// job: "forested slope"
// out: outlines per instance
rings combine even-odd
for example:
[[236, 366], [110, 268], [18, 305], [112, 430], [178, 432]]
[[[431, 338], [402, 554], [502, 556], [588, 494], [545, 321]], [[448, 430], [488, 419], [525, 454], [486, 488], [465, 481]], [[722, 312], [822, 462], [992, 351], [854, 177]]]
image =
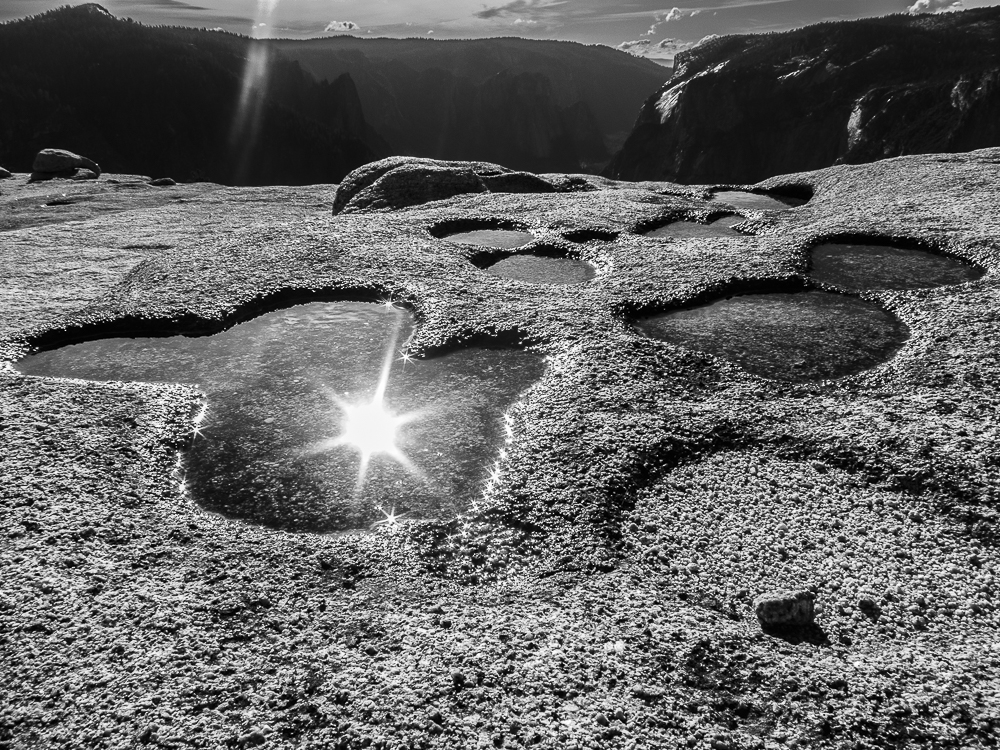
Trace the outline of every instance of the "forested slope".
[[295, 62], [276, 55], [263, 44], [232, 34], [178, 28], [150, 27], [113, 17], [97, 4], [61, 9], [0, 26], [0, 164], [18, 171], [29, 171], [34, 154], [43, 147], [67, 148], [91, 157], [107, 171], [164, 175], [186, 180], [200, 179], [232, 184], [292, 184], [335, 182], [358, 165], [386, 155], [386, 146], [365, 122], [357, 92], [348, 74], [329, 82], [318, 82]]

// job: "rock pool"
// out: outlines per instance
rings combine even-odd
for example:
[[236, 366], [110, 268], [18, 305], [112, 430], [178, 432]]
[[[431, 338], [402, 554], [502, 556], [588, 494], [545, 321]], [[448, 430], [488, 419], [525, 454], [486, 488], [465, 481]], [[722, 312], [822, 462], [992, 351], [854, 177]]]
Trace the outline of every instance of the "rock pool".
[[816, 291], [737, 295], [692, 308], [663, 312], [637, 321], [636, 326], [648, 336], [733, 361], [752, 373], [776, 380], [805, 381], [835, 378], [861, 372], [891, 358], [909, 335], [906, 326], [886, 310], [853, 296]]
[[528, 244], [535, 239], [534, 235], [524, 231], [504, 229], [477, 229], [472, 231], [460, 232], [448, 235], [442, 238], [451, 242], [503, 249], [513, 249]]
[[504, 413], [543, 372], [542, 357], [512, 349], [469, 348], [426, 359], [401, 359], [401, 347], [413, 330], [412, 316], [404, 310], [371, 303], [345, 302], [311, 302], [265, 314], [214, 335], [100, 339], [40, 352], [22, 359], [16, 366], [23, 374], [86, 379], [193, 383], [207, 395], [206, 415], [183, 460], [186, 485], [201, 506], [225, 515], [280, 528], [324, 532], [367, 527], [395, 511], [416, 518], [449, 516], [465, 510], [481, 493], [486, 476], [505, 438]]
[[808, 201], [802, 199], [782, 195], [735, 190], [725, 190], [714, 193], [714, 199], [739, 208], [759, 210], [782, 210], [802, 205]]
[[746, 219], [741, 216], [730, 215], [719, 218], [707, 224], [690, 221], [676, 221], [654, 229], [645, 233], [646, 237], [687, 239], [687, 238], [734, 237], [746, 236], [732, 228]]
[[883, 244], [827, 243], [816, 246], [810, 252], [810, 276], [819, 281], [852, 291], [887, 289], [892, 290], [920, 289], [965, 283], [982, 277], [985, 273], [977, 267], [952, 257], [923, 250], [902, 248]]
[[488, 273], [503, 277], [531, 283], [557, 285], [576, 284], [586, 282], [595, 276], [595, 269], [590, 263], [574, 258], [552, 257], [530, 254], [515, 254], [504, 258], [486, 268]]

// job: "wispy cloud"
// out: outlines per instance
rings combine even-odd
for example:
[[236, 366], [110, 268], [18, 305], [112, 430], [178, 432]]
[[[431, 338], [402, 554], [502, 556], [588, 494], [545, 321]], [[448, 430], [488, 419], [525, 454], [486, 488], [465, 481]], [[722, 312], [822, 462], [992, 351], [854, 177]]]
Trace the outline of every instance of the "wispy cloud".
[[473, 15], [479, 19], [491, 19], [509, 16], [515, 16], [523, 23], [529, 20], [524, 17], [530, 16], [540, 12], [549, 13], [554, 7], [564, 5], [564, 0], [513, 0], [503, 5], [487, 7]]
[[209, 10], [208, 8], [191, 4], [180, 0], [132, 0], [131, 5], [137, 7], [141, 7], [182, 10], [187, 11], [204, 11]]
[[652, 36], [656, 34], [662, 26], [685, 18], [697, 15], [700, 11], [697, 9], [683, 9], [675, 7], [667, 11], [661, 11], [654, 14], [654, 20], [648, 31], [644, 33], [647, 36]]

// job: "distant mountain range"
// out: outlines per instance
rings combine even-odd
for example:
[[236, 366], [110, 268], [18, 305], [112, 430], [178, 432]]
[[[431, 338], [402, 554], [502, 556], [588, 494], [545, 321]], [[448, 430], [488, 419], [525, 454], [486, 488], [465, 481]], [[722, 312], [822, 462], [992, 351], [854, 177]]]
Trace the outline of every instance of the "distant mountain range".
[[859, 163], [908, 154], [964, 151], [1000, 145], [1000, 7], [934, 15], [903, 15], [818, 25], [783, 33], [718, 37], [675, 57], [676, 73], [644, 104], [635, 128], [604, 174], [613, 178], [631, 180], [666, 180], [687, 183], [752, 183], [774, 175], [817, 169], [839, 163]]
[[529, 171], [599, 172], [626, 137], [644, 98], [670, 75], [668, 69], [605, 47], [519, 39], [452, 41], [328, 38], [304, 41], [256, 40], [224, 32], [143, 25], [114, 17], [98, 4], [59, 9], [0, 26], [0, 164], [17, 171], [28, 171], [35, 152], [44, 147], [68, 148], [96, 160], [104, 170], [235, 184], [295, 184], [336, 182], [358, 165], [392, 154], [490, 161]]
[[513, 38], [445, 41], [425, 39], [366, 39], [342, 36], [304, 41], [278, 41], [273, 44], [285, 56], [296, 61], [319, 80], [333, 81], [348, 73], [356, 83], [367, 119], [397, 154], [448, 159], [482, 160], [531, 171], [597, 172], [605, 165], [629, 135], [643, 101], [670, 76], [670, 69], [604, 46], [585, 46], [577, 43]]

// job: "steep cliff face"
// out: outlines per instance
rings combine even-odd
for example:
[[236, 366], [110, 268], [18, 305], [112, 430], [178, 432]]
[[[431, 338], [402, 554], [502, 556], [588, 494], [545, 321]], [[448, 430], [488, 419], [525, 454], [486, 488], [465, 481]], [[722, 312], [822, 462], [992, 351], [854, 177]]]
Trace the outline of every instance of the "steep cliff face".
[[896, 16], [814, 26], [781, 34], [718, 38], [677, 57], [677, 71], [643, 107], [630, 137], [604, 173], [619, 179], [650, 180], [658, 179], [699, 183], [751, 183], [774, 175], [909, 154], [966, 151], [1000, 144], [1000, 7], [931, 16]]

